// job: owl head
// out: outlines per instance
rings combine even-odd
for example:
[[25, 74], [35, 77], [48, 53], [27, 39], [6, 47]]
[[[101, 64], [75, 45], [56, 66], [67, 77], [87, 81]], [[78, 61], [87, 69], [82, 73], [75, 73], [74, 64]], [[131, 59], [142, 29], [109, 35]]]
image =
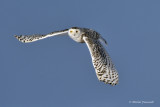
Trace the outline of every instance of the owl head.
[[73, 27], [68, 30], [68, 34], [74, 41], [82, 43], [84, 42], [83, 37], [84, 32], [83, 31], [81, 28], [75, 27]]

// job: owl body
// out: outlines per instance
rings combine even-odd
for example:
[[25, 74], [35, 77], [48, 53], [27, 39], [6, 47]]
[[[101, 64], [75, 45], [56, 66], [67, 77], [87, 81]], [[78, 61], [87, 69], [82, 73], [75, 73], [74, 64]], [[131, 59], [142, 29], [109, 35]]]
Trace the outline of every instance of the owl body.
[[92, 38], [98, 40], [100, 38], [100, 34], [97, 32], [91, 29], [86, 28], [72, 27], [71, 29], [70, 27], [68, 34], [74, 41], [82, 43], [86, 43], [85, 42], [83, 38], [83, 36], [90, 38]]
[[93, 65], [95, 69], [97, 77], [100, 81], [102, 81], [107, 84], [115, 85], [117, 84], [119, 79], [117, 70], [115, 68], [114, 64], [113, 64], [109, 55], [102, 44], [101, 45], [101, 41], [107, 44], [106, 40], [97, 32], [94, 30], [86, 28], [72, 27], [73, 28], [63, 30], [50, 33], [46, 35], [27, 35], [25, 36], [21, 35], [19, 36], [15, 35], [16, 38], [20, 41], [26, 43], [32, 42], [49, 37], [55, 36], [58, 35], [66, 35], [68, 34], [70, 38], [79, 43], [86, 43], [87, 46], [89, 50], [92, 60]]

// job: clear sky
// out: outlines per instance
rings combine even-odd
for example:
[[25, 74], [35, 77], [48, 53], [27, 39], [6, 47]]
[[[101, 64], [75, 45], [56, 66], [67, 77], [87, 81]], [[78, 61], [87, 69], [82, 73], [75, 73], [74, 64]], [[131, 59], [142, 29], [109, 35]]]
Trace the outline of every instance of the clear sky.
[[[0, 0], [0, 31], [1, 35], [0, 44], [0, 107], [119, 107], [149, 106], [156, 107], [160, 106], [160, 68], [160, 1], [158, 0]], [[19, 35], [22, 34], [26, 35], [33, 34], [46, 34], [58, 30], [62, 30], [74, 26], [83, 27], [95, 29], [97, 31], [107, 40], [108, 44], [107, 50], [111, 57], [119, 73], [119, 84], [113, 87], [98, 81], [91, 60], [89, 52], [85, 44], [76, 43], [67, 36], [49, 38], [29, 44], [24, 44], [16, 40], [13, 36], [15, 34]], [[141, 104], [129, 103], [129, 101], [155, 101], [151, 104]]]

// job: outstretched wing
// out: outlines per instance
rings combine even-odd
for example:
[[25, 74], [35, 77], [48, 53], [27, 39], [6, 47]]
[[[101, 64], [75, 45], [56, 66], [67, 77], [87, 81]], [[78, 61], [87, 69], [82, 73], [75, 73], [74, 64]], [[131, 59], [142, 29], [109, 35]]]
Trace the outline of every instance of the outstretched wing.
[[35, 41], [50, 37], [58, 35], [63, 35], [68, 33], [68, 29], [64, 29], [66, 30], [57, 31], [44, 35], [37, 34], [33, 35], [18, 35], [20, 36], [16, 35], [14, 36], [20, 41], [24, 43], [34, 42]]
[[114, 66], [114, 64], [113, 64], [109, 55], [106, 51], [102, 45], [99, 40], [95, 40], [91, 38], [85, 37], [84, 35], [83, 39], [87, 45], [89, 49], [92, 59], [92, 62], [96, 72], [96, 74], [99, 80], [105, 82], [107, 84], [116, 85], [118, 82], [118, 74]]

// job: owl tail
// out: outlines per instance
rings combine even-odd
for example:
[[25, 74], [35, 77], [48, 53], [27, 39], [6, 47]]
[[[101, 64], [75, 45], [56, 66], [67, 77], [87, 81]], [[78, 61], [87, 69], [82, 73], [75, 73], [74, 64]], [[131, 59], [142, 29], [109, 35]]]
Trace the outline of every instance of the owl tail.
[[100, 36], [99, 40], [103, 42], [104, 44], [105, 42], [106, 47], [108, 45], [107, 41], [102, 37]]

